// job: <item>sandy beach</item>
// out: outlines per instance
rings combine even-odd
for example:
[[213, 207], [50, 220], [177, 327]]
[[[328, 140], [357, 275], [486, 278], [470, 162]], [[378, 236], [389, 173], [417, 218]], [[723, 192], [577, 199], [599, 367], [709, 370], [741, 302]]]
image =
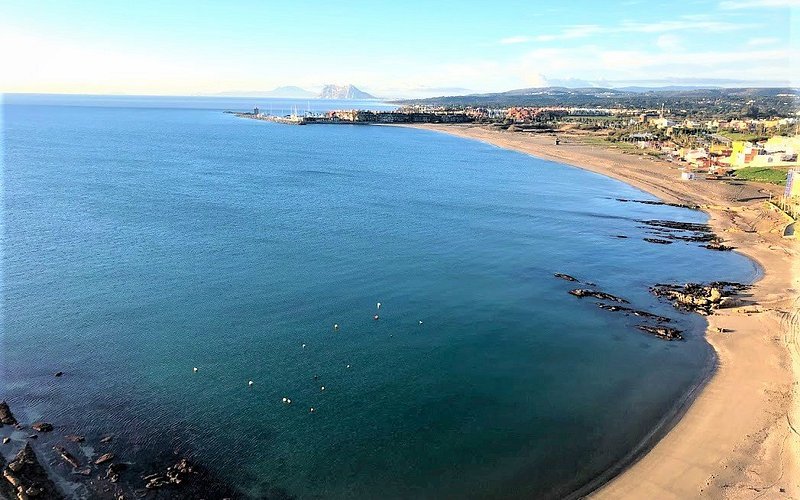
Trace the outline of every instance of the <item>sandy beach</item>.
[[800, 262], [796, 240], [782, 238], [786, 217], [768, 207], [764, 197], [782, 191], [782, 187], [713, 180], [681, 181], [679, 165], [603, 147], [583, 145], [568, 136], [559, 136], [561, 143], [556, 146], [553, 136], [506, 132], [475, 125], [454, 125], [424, 124], [416, 127], [473, 139], [610, 176], [648, 192], [667, 202], [697, 205], [710, 216], [709, 225], [730, 245], [760, 264], [764, 276], [752, 287], [743, 307], [717, 310], [710, 318], [706, 338], [718, 355], [716, 370], [685, 412], [655, 443], [650, 443], [629, 466], [590, 495], [595, 498], [800, 498], [800, 433], [800, 412], [797, 395], [797, 376], [800, 371], [800, 354], [797, 343], [800, 326], [800, 301], [796, 290], [800, 289]]

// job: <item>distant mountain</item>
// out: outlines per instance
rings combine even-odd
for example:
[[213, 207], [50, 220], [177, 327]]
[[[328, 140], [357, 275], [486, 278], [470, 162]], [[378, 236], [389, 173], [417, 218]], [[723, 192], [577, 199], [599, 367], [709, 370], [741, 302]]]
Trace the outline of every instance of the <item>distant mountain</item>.
[[316, 94], [312, 92], [296, 86], [283, 86], [267, 91], [229, 91], [216, 94], [221, 96], [242, 97], [260, 97], [283, 98], [312, 98], [316, 97]]
[[317, 97], [321, 99], [350, 100], [355, 100], [376, 99], [376, 97], [362, 91], [350, 84], [341, 86], [332, 84], [329, 84], [324, 86], [322, 90]]
[[265, 97], [294, 98], [311, 98], [315, 97], [315, 93], [296, 86], [281, 86], [265, 93]]
[[408, 99], [392, 101], [398, 104], [412, 104], [461, 107], [466, 106], [506, 107], [515, 106], [564, 106], [587, 107], [627, 107], [657, 109], [663, 107], [683, 112], [688, 110], [703, 111], [713, 116], [731, 112], [739, 112], [746, 106], [754, 105], [760, 108], [762, 113], [769, 116], [794, 114], [800, 101], [800, 90], [786, 87], [738, 88], [648, 88], [621, 89], [596, 87], [578, 88], [553, 87], [543, 87], [511, 90], [504, 92], [440, 97], [421, 99]]

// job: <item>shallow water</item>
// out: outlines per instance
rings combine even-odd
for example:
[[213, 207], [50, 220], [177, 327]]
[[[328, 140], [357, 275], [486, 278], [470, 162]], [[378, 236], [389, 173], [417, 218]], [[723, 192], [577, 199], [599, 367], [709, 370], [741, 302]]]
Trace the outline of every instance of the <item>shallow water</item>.
[[[703, 319], [679, 313], [647, 293], [655, 281], [751, 280], [758, 270], [740, 254], [705, 250], [695, 243], [649, 244], [640, 219], [666, 219], [703, 222], [706, 215], [685, 209], [618, 202], [615, 198], [654, 199], [647, 194], [609, 178], [472, 141], [405, 127], [285, 126], [236, 118], [219, 111], [252, 107], [252, 102], [224, 99], [5, 97], [3, 122], [4, 157], [2, 394], [24, 421], [45, 417], [67, 432], [117, 434], [132, 454], [177, 446], [252, 493], [276, 487], [301, 498], [463, 498], [557, 496], [577, 488], [623, 457], [703, 374], [712, 353], [702, 338]], [[565, 293], [576, 285], [553, 277], [558, 271], [597, 283], [599, 289], [628, 298], [635, 307], [670, 316], [687, 332], [685, 342], [664, 342], [632, 329], [638, 319], [597, 309], [593, 299], [577, 299]], [[314, 102], [319, 109], [342, 104]], [[380, 321], [371, 319], [381, 301]]]

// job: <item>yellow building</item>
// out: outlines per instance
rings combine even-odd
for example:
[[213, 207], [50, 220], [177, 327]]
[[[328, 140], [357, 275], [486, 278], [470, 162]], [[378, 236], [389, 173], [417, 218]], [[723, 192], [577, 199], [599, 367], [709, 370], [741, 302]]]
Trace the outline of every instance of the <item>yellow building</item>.
[[745, 166], [749, 163], [753, 161], [753, 159], [758, 153], [758, 149], [754, 144], [747, 141], [733, 141], [731, 145], [730, 166], [733, 168], [740, 168]]
[[775, 153], [782, 152], [788, 155], [792, 155], [800, 153], [800, 136], [793, 136], [789, 137], [785, 136], [774, 136], [767, 140], [764, 146], [764, 150], [769, 153]]

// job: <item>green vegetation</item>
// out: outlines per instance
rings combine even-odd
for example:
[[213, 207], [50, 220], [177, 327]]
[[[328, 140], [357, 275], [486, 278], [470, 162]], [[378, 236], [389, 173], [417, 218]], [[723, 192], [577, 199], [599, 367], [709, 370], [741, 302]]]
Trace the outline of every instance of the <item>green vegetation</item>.
[[717, 133], [734, 141], [745, 141], [754, 142], [758, 140], [768, 138], [759, 135], [748, 133], [743, 133], [728, 131], [721, 131]]
[[736, 171], [735, 176], [740, 179], [777, 184], [782, 184], [786, 182], [787, 174], [787, 170], [779, 168], [746, 167]]

